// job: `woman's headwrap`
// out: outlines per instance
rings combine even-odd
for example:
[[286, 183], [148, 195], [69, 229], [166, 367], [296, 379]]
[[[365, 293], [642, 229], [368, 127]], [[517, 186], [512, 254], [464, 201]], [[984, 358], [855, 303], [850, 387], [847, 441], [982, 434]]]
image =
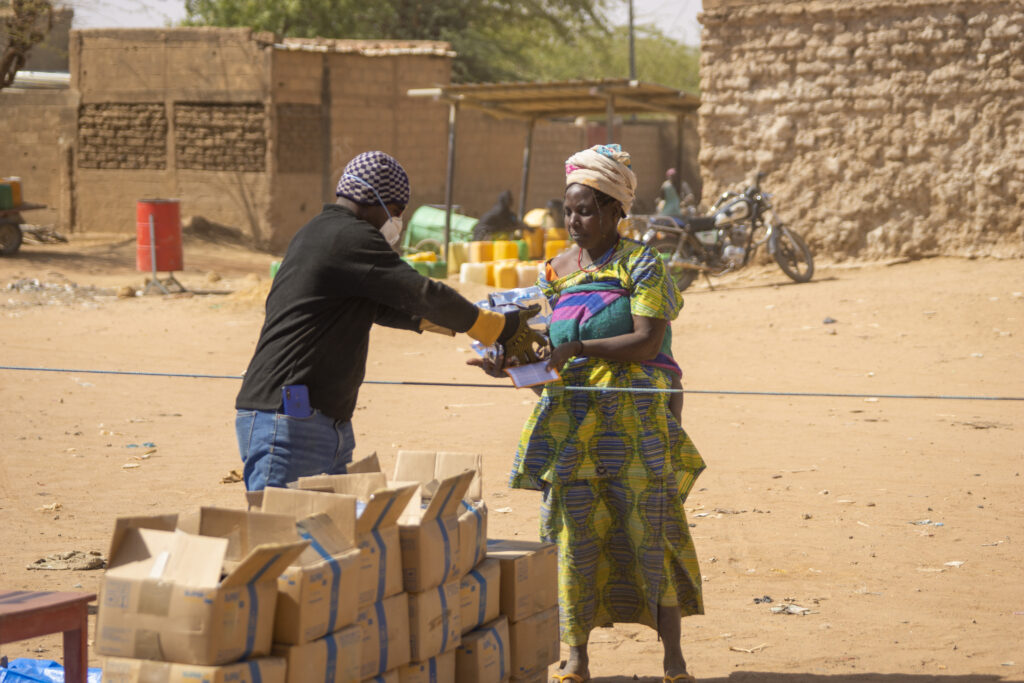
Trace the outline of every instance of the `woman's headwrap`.
[[336, 196], [344, 197], [362, 205], [374, 205], [378, 203], [378, 195], [383, 204], [392, 204], [404, 207], [408, 204], [410, 192], [408, 176], [399, 162], [389, 155], [380, 151], [371, 151], [360, 154], [351, 160], [345, 168], [336, 188]]
[[565, 163], [566, 175], [566, 186], [577, 183], [596, 189], [616, 199], [622, 206], [624, 214], [629, 214], [634, 199], [637, 182], [635, 174], [631, 169], [631, 158], [628, 152], [623, 151], [618, 144], [595, 146], [572, 155]]

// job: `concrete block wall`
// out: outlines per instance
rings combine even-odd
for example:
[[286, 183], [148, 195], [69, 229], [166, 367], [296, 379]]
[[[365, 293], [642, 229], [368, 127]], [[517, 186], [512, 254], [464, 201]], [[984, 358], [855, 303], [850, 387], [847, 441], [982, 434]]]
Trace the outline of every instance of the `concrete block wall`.
[[[256, 244], [282, 250], [296, 231], [334, 197], [333, 188], [345, 164], [358, 152], [378, 148], [396, 156], [409, 171], [412, 183], [411, 208], [444, 201], [448, 134], [448, 105], [407, 97], [407, 90], [450, 83], [451, 58], [429, 54], [363, 55], [355, 52], [273, 48], [273, 39], [244, 29], [181, 28], [177, 29], [97, 29], [72, 32], [69, 47], [72, 88], [66, 93], [0, 93], [0, 135], [12, 153], [0, 159], [0, 173], [24, 176], [33, 197], [57, 208], [43, 220], [77, 231], [134, 232], [137, 199], [179, 198], [184, 219], [194, 216], [241, 230]], [[465, 108], [459, 118], [454, 201], [474, 216], [486, 211], [504, 189], [519, 198], [526, 123], [496, 119]], [[581, 128], [570, 122], [537, 122], [526, 207], [533, 208], [563, 194], [563, 161], [597, 134], [592, 124]], [[641, 192], [653, 196], [665, 168], [675, 164], [674, 122], [618, 126], [617, 131], [634, 157], [641, 179]]]
[[805, 235], [817, 253], [833, 258], [938, 255], [1024, 257], [1024, 52], [1024, 8], [1018, 0], [915, 0], [815, 1], [704, 0], [702, 48], [701, 170], [709, 198], [741, 181], [757, 168], [770, 173], [765, 183], [782, 218]]
[[271, 172], [269, 227], [267, 245], [276, 250], [283, 251], [291, 237], [298, 229], [319, 212], [327, 194], [327, 182], [325, 176], [326, 159], [330, 152], [330, 142], [328, 138], [328, 113], [323, 103], [326, 54], [310, 52], [274, 50], [272, 54], [271, 101], [268, 146], [275, 164]]
[[[183, 220], [195, 216], [240, 229], [258, 243], [266, 243], [271, 233], [267, 135], [270, 94], [270, 45], [247, 29], [91, 29], [71, 32], [70, 48], [72, 88], [80, 93], [79, 126], [73, 183], [74, 222], [76, 231], [135, 231], [135, 201], [149, 198], [180, 198]], [[99, 111], [110, 117], [133, 111], [138, 118], [144, 110], [151, 119], [121, 118], [115, 125], [128, 140], [141, 140], [147, 136], [133, 134], [143, 120], [157, 120], [161, 110], [166, 120], [165, 163], [146, 162], [142, 168], [133, 168], [130, 163], [94, 163], [100, 145], [89, 133]], [[156, 142], [146, 145], [156, 159]]]
[[22, 178], [24, 201], [44, 205], [49, 208], [25, 212], [22, 217], [27, 223], [54, 226], [65, 233], [69, 230], [71, 217], [70, 176], [71, 169], [70, 158], [74, 142], [78, 97], [73, 91], [0, 91], [0, 177], [15, 176]]

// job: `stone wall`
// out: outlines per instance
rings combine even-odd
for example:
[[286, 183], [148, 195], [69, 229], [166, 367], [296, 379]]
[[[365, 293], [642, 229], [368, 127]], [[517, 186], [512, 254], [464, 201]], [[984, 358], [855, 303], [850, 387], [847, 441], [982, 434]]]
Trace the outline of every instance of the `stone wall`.
[[1024, 14], [1020, 0], [916, 0], [814, 1], [704, 0], [702, 47], [701, 170], [709, 198], [741, 181], [757, 168], [769, 172], [764, 186], [775, 194], [775, 205], [784, 220], [806, 236], [815, 252], [839, 259], [937, 254], [1024, 257]]

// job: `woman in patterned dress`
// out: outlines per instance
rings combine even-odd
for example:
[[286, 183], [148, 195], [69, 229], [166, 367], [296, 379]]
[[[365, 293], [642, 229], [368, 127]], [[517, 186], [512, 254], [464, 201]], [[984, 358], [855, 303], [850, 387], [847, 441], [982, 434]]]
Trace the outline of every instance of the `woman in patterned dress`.
[[[552, 304], [550, 367], [560, 369], [561, 380], [546, 385], [521, 437], [510, 480], [510, 487], [542, 491], [541, 538], [558, 546], [560, 626], [561, 640], [570, 646], [570, 656], [552, 677], [552, 681], [578, 683], [589, 679], [587, 644], [592, 628], [617, 623], [641, 623], [656, 629], [663, 643], [665, 682], [690, 681], [680, 643], [680, 616], [703, 613], [700, 571], [682, 503], [705, 464], [679, 423], [682, 395], [656, 391], [681, 386], [679, 367], [672, 358], [670, 323], [683, 307], [680, 295], [656, 251], [619, 235], [618, 225], [631, 206], [636, 183], [629, 156], [616, 145], [601, 145], [574, 155], [566, 163], [565, 218], [574, 244], [547, 263], [539, 284]], [[609, 390], [581, 391], [567, 388], [582, 386]], [[613, 389], [656, 390], [627, 393]]]

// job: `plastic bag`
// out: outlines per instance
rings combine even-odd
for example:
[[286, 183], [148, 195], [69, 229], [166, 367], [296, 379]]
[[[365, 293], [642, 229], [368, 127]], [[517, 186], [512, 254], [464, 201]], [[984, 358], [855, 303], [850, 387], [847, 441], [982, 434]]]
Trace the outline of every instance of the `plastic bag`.
[[[64, 666], [52, 660], [38, 660], [26, 658], [18, 658], [9, 662], [6, 668], [0, 667], [0, 683], [64, 683]], [[102, 670], [98, 668], [88, 668], [87, 683], [101, 683]]]

